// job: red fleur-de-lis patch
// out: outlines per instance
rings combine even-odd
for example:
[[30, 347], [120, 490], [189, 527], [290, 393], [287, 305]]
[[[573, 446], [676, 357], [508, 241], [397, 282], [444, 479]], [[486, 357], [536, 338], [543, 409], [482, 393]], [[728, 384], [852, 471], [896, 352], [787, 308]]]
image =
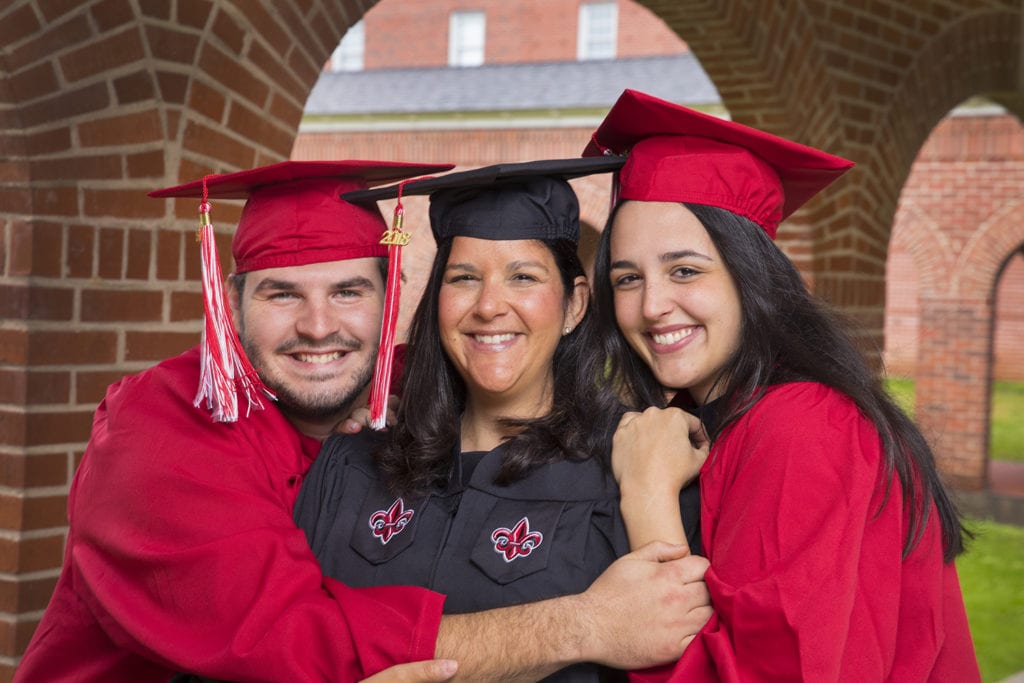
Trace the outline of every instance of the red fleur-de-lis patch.
[[530, 531], [528, 517], [523, 517], [512, 529], [504, 528], [497, 528], [492, 534], [491, 538], [495, 546], [495, 551], [502, 555], [506, 562], [510, 562], [518, 557], [524, 557], [530, 555], [533, 550], [541, 545], [544, 537], [539, 531]]
[[388, 510], [378, 510], [369, 517], [369, 525], [373, 535], [379, 538], [382, 544], [387, 544], [393, 536], [401, 532], [411, 520], [414, 514], [414, 509], [405, 510], [403, 498], [397, 498]]

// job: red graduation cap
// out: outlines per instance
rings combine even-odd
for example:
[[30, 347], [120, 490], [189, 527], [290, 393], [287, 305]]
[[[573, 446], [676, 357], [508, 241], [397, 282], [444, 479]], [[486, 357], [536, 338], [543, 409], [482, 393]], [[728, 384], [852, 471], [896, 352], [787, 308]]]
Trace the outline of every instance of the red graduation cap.
[[628, 155], [619, 177], [618, 199], [696, 203], [724, 208], [757, 222], [773, 239], [780, 222], [854, 165], [851, 161], [727, 120], [713, 116], [636, 91], [626, 89], [592, 136], [582, 156], [607, 154]]
[[389, 247], [380, 241], [388, 226], [376, 207], [353, 204], [339, 198], [343, 192], [453, 168], [451, 164], [419, 164], [360, 160], [352, 161], [288, 161], [233, 173], [206, 176], [200, 180], [148, 193], [152, 197], [200, 197], [203, 286], [205, 321], [201, 353], [202, 370], [196, 406], [205, 400], [216, 421], [234, 421], [238, 418], [237, 391], [243, 391], [251, 407], [262, 408], [258, 395], [260, 390], [273, 397], [252, 368], [234, 331], [223, 290], [223, 278], [217, 256], [208, 198], [247, 198], [232, 244], [236, 273], [359, 258], [387, 256]]

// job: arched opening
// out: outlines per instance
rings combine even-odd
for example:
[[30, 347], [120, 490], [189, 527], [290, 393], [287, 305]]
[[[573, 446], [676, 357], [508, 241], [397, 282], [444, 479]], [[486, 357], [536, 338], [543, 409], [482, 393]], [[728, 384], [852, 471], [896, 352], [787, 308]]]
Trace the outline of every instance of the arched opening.
[[988, 481], [993, 494], [997, 496], [1024, 497], [1024, 423], [1020, 420], [1024, 412], [1024, 349], [1020, 342], [1024, 335], [1024, 246], [1010, 257], [999, 275], [995, 286], [992, 377], [992, 406], [989, 436], [989, 458]]
[[947, 472], [959, 485], [976, 490], [987, 490], [991, 384], [1013, 359], [1005, 350], [1003, 368], [996, 370], [992, 359], [1008, 346], [1009, 335], [993, 336], [1000, 316], [1010, 315], [1013, 286], [1008, 287], [1007, 304], [998, 309], [993, 306], [993, 285], [1003, 262], [1019, 243], [1021, 228], [1013, 223], [1011, 209], [1022, 200], [1016, 177], [1024, 168], [1024, 131], [1014, 115], [981, 98], [965, 101], [937, 124], [921, 148], [902, 189], [889, 246], [886, 291], [886, 362], [890, 375], [912, 377], [915, 396], [910, 399], [918, 419], [939, 454], [945, 458]]

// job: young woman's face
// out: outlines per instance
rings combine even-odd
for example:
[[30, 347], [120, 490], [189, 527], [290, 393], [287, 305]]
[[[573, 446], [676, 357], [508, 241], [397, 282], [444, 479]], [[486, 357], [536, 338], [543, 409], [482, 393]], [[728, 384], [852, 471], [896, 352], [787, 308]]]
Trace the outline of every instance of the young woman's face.
[[510, 413], [547, 412], [551, 394], [553, 354], [565, 328], [575, 326], [586, 308], [586, 280], [580, 277], [567, 307], [561, 277], [553, 255], [547, 247], [535, 240], [489, 240], [460, 236], [454, 238], [439, 292], [439, 329], [443, 348], [466, 384], [470, 400], [497, 401]]
[[740, 299], [733, 280], [706, 230], [693, 213], [680, 203], [628, 201], [620, 207], [613, 223], [610, 244], [610, 276], [617, 322], [628, 343], [647, 364], [664, 388], [687, 391], [699, 403], [719, 397], [721, 386], [708, 393], [739, 343], [741, 324]]

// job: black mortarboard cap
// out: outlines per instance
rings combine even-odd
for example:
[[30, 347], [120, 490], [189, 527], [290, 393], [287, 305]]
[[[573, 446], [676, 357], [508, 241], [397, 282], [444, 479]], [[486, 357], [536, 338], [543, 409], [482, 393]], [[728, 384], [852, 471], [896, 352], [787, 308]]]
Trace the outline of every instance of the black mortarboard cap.
[[341, 199], [355, 203], [395, 198], [401, 195], [430, 195], [430, 223], [437, 242], [456, 235], [496, 240], [537, 239], [567, 239], [577, 243], [579, 239], [579, 206], [577, 197], [567, 181], [573, 178], [619, 170], [625, 160], [620, 157], [590, 157], [584, 158], [554, 159], [495, 165], [428, 178], [407, 181], [390, 186], [344, 193]]

